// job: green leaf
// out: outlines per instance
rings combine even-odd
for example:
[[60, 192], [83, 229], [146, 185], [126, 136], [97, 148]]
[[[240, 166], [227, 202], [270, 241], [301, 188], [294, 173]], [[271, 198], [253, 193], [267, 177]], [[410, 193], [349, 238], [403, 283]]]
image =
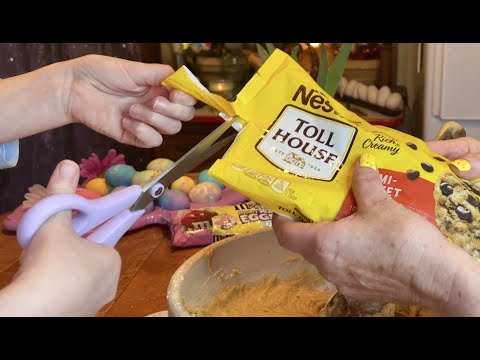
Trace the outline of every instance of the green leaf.
[[275, 50], [275, 46], [271, 43], [266, 43], [267, 49], [269, 54], [271, 55], [274, 51]]
[[326, 85], [328, 70], [328, 55], [325, 47], [323, 43], [322, 42], [321, 46], [318, 75], [317, 78], [317, 82], [320, 87], [324, 88]]
[[299, 50], [299, 46], [297, 45], [292, 49], [291, 53], [291, 57], [296, 61], [297, 61], [297, 55]]
[[352, 43], [343, 43], [338, 53], [333, 62], [329, 72], [328, 72], [326, 84], [324, 89], [330, 96], [334, 96], [338, 86], [340, 80], [343, 75], [346, 64], [352, 47]]
[[265, 49], [263, 46], [258, 43], [256, 43], [257, 51], [260, 57], [260, 59], [262, 64], [266, 61], [269, 56], [269, 54]]

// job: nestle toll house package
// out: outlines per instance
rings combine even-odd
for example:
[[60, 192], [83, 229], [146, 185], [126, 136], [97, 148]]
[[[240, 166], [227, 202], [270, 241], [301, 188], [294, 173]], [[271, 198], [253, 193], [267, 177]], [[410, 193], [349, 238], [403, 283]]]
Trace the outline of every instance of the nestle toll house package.
[[304, 222], [339, 219], [353, 213], [356, 209], [351, 190], [352, 167], [362, 153], [369, 153], [374, 156], [386, 192], [394, 199], [408, 208], [420, 214], [434, 224], [453, 242], [462, 247], [476, 258], [480, 258], [480, 190], [476, 186], [457, 177], [449, 167], [450, 161], [430, 151], [422, 140], [390, 128], [372, 125], [347, 109], [324, 91], [298, 63], [285, 53], [277, 49], [267, 60], [231, 103], [209, 92], [186, 67], [182, 67], [165, 80], [164, 84], [181, 90], [224, 113], [237, 119], [241, 129], [235, 141], [222, 159], [217, 160], [209, 170], [209, 174], [228, 186], [270, 209]]

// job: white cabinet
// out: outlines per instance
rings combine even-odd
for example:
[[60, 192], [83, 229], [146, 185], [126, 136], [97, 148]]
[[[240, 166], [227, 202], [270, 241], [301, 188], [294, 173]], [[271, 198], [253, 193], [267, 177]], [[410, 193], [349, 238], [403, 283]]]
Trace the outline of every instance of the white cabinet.
[[424, 92], [423, 125], [423, 139], [428, 140], [433, 139], [440, 126], [446, 121], [452, 120], [460, 122], [466, 129], [468, 135], [480, 138], [480, 43], [436, 43], [434, 44], [425, 44], [423, 53], [424, 71], [425, 75]]

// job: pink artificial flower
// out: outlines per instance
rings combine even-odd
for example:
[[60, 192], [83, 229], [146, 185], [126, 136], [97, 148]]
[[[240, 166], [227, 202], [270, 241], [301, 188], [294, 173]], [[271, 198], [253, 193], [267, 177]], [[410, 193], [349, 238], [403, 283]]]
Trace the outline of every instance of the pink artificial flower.
[[100, 177], [108, 168], [114, 165], [121, 164], [125, 164], [124, 155], [122, 154], [117, 154], [116, 150], [110, 149], [104, 159], [101, 162], [96, 153], [92, 153], [88, 159], [81, 159], [80, 168], [80, 175], [85, 178], [86, 178], [85, 183], [92, 179]]

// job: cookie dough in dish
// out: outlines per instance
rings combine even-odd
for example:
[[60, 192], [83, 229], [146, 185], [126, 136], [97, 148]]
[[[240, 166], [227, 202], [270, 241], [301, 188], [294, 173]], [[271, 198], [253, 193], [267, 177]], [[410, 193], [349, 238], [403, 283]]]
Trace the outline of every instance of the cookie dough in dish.
[[193, 308], [185, 304], [192, 314], [199, 316], [239, 316], [262, 317], [269, 316], [314, 317], [322, 316], [320, 312], [335, 290], [332, 286], [326, 286], [324, 280], [316, 274], [309, 272], [300, 272], [287, 279], [283, 280], [276, 276], [267, 277], [251, 284], [236, 284], [226, 288], [216, 295], [208, 305], [200, 308]]
[[[277, 276], [270, 276], [249, 284], [236, 284], [225, 288], [216, 295], [206, 306], [194, 307], [184, 303], [185, 308], [194, 316], [207, 317], [372, 317], [399, 317], [436, 316], [430, 310], [414, 306], [401, 306], [389, 303], [362, 303], [348, 299], [340, 294], [336, 294], [335, 287], [316, 274], [306, 271], [301, 271], [286, 279], [281, 279]], [[335, 301], [329, 302], [332, 297]]]

